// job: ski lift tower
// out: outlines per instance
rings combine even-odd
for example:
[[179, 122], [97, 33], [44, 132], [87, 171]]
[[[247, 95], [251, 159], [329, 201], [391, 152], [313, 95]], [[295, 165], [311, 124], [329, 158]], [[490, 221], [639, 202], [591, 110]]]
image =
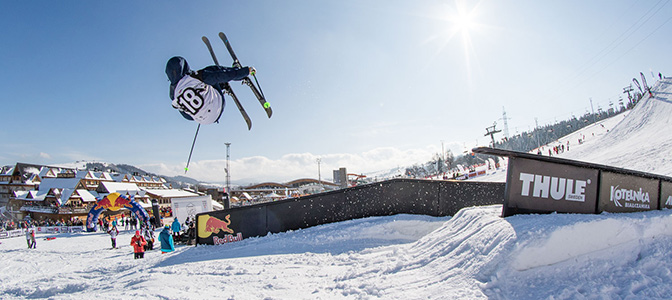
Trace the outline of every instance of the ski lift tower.
[[486, 127], [486, 134], [483, 136], [487, 136], [490, 135], [492, 142], [492, 146], [494, 149], [495, 145], [494, 134], [501, 132], [501, 130], [497, 130], [496, 127], [496, 122], [493, 122], [493, 125], [489, 127]]
[[504, 135], [506, 139], [508, 139], [510, 138], [508, 124], [508, 120], [511, 118], [508, 118], [505, 109], [505, 107], [502, 107], [503, 109], [502, 119], [504, 123]]

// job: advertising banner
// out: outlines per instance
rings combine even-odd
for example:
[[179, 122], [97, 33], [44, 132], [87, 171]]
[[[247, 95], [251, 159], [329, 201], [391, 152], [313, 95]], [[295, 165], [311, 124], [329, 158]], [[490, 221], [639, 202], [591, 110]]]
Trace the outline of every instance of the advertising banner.
[[196, 214], [200, 213], [213, 211], [212, 203], [212, 199], [210, 195], [205, 196], [176, 198], [171, 199], [171, 206], [174, 217], [178, 219], [181, 224], [188, 218], [195, 218]]
[[596, 209], [599, 171], [591, 169], [549, 162], [516, 157], [510, 157], [503, 216], [509, 216], [520, 211], [533, 212], [593, 213]]
[[604, 171], [601, 173], [600, 196], [598, 208], [598, 212], [633, 212], [653, 210], [658, 209], [659, 205], [659, 196], [658, 189], [660, 180]]
[[672, 209], [672, 182], [663, 180], [661, 180], [660, 196], [660, 200], [659, 207], [662, 208]]
[[23, 230], [19, 229], [15, 230], [3, 231], [0, 231], [0, 239], [10, 238], [12, 237], [23, 236], [24, 234]]
[[[62, 226], [58, 227], [54, 226], [41, 226], [39, 227], [35, 227], [33, 228], [36, 234], [45, 234], [66, 233], [70, 233], [83, 232], [84, 230], [83, 226]], [[17, 230], [4, 231], [0, 231], [0, 239], [15, 237], [24, 237], [26, 229], [15, 229]]]

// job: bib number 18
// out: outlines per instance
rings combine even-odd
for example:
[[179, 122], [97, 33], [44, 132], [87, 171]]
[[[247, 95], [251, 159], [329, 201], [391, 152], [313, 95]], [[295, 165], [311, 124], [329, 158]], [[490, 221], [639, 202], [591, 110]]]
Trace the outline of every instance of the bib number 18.
[[204, 100], [200, 93], [196, 89], [189, 87], [184, 90], [178, 97], [178, 104], [184, 109], [188, 112], [193, 115], [197, 114], [199, 110], [203, 107]]

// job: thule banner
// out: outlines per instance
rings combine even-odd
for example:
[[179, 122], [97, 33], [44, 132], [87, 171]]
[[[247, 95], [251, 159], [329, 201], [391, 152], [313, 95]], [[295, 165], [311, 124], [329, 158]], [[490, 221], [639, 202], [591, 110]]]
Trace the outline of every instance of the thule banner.
[[509, 159], [505, 203], [503, 215], [507, 216], [523, 212], [555, 212], [595, 213], [597, 197], [599, 172], [595, 170], [572, 166], [515, 157]]

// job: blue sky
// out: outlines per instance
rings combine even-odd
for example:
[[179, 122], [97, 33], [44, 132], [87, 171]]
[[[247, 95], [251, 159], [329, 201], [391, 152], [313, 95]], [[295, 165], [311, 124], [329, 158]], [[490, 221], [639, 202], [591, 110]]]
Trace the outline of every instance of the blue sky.
[[643, 71], [650, 84], [655, 82], [650, 72], [672, 76], [672, 62], [669, 58], [672, 6], [669, 0], [649, 1], [200, 1], [196, 4], [182, 1], [5, 1], [0, 4], [0, 54], [3, 124], [0, 128], [0, 164], [29, 163], [60, 164], [83, 160], [133, 164], [164, 175], [182, 174], [197, 124], [184, 120], [170, 104], [164, 63], [174, 55], [184, 56], [195, 70], [213, 63], [200, 38], [206, 34], [212, 41], [221, 63], [230, 65], [230, 58], [216, 34], [225, 31], [243, 64], [256, 67], [262, 88], [275, 112], [269, 120], [247, 87], [232, 84], [254, 124], [250, 132], [232, 102], [228, 100], [220, 123], [201, 127], [188, 175], [206, 181], [224, 181], [225, 142], [231, 142], [231, 178], [238, 182], [284, 181], [304, 177], [317, 178], [317, 158], [321, 158], [322, 178], [331, 178], [331, 170], [346, 166], [351, 173], [366, 173], [425, 161], [441, 149], [441, 143], [454, 152], [489, 143], [484, 130], [495, 122], [502, 128], [502, 108], [506, 108], [510, 135], [535, 128], [535, 117], [541, 125], [583, 114], [590, 109], [590, 97], [596, 107], [607, 108], [610, 101], [617, 103], [624, 87]]

